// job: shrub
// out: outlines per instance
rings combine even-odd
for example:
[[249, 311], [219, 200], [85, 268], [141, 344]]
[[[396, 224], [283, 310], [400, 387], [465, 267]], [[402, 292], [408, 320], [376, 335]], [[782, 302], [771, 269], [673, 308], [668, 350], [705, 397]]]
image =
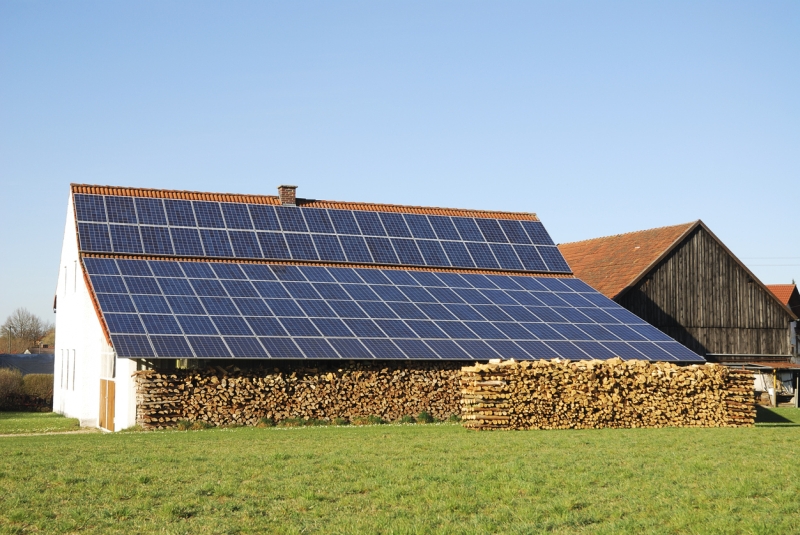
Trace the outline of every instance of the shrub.
[[461, 416], [457, 414], [451, 414], [448, 419], [449, 422], [453, 423], [457, 423], [461, 421]]
[[380, 417], [375, 415], [371, 415], [367, 417], [367, 423], [370, 425], [379, 425], [384, 424], [387, 422]]
[[0, 368], [0, 407], [14, 404], [12, 398], [23, 394], [23, 378], [21, 372], [14, 369]]
[[29, 374], [22, 377], [23, 385], [23, 393], [28, 396], [42, 400], [47, 402], [51, 402], [53, 397], [53, 382], [54, 378], [53, 374]]
[[435, 421], [433, 417], [427, 412], [425, 411], [421, 411], [423, 412], [420, 412], [417, 418], [417, 422], [427, 424], [432, 423]]
[[197, 430], [208, 429], [214, 427], [211, 423], [203, 421], [196, 421], [191, 423], [191, 426], [188, 428], [192, 430]]
[[366, 425], [379, 425], [388, 423], [384, 419], [379, 416], [373, 415], [367, 416], [356, 416], [351, 419], [351, 424], [359, 426]]
[[269, 427], [275, 427], [275, 421], [271, 418], [265, 417], [260, 419], [256, 425], [256, 427], [262, 428]]
[[303, 420], [299, 418], [286, 418], [278, 423], [278, 427], [299, 427], [303, 425]]
[[306, 426], [325, 426], [329, 425], [329, 421], [322, 419], [315, 419], [311, 418], [313, 419], [308, 419], [304, 421], [303, 420], [303, 425]]
[[404, 424], [412, 424], [416, 423], [416, 421], [414, 417], [410, 415], [403, 415], [398, 421], [399, 423]]
[[339, 426], [343, 426], [351, 424], [350, 423], [347, 419], [338, 417], [333, 419], [333, 425]]
[[192, 422], [188, 420], [178, 420], [176, 423], [176, 428], [179, 430], [188, 430], [192, 427]]

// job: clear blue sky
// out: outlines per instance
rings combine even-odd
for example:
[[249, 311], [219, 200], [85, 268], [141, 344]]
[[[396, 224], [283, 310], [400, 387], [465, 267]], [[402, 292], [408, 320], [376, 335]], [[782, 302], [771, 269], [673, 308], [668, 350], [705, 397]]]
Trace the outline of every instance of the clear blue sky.
[[765, 283], [800, 281], [798, 185], [800, 181], [800, 2], [218, 2], [52, 2], [6, 0], [0, 5], [0, 322], [20, 305], [50, 320], [70, 182], [274, 195], [278, 183], [297, 183], [300, 197], [537, 212], [558, 243], [702, 219]]

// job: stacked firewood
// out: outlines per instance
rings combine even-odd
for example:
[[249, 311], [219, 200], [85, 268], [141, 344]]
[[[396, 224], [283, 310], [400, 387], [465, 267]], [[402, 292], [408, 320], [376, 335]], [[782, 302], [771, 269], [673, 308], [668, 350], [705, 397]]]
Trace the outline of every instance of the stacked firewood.
[[616, 358], [603, 361], [569, 361], [563, 360], [490, 363], [461, 368], [462, 418], [466, 427], [476, 429], [526, 429], [613, 428], [688, 426], [709, 427], [752, 426], [755, 418], [755, 405], [752, 374], [743, 370], [734, 370], [715, 364], [683, 366], [662, 362], [628, 361]]
[[151, 370], [136, 372], [137, 423], [148, 430], [172, 427], [179, 421], [205, 422], [214, 425], [255, 425], [264, 417], [277, 422], [290, 418], [332, 420], [339, 418], [346, 420], [367, 416], [378, 416], [391, 422], [405, 416], [426, 412], [440, 420], [460, 412], [459, 377], [460, 364], [447, 362], [394, 363], [353, 362], [340, 367], [321, 365], [315, 368], [284, 365], [280, 368], [256, 369], [240, 369], [235, 366], [221, 367], [213, 366], [200, 370], [180, 370], [161, 372]]

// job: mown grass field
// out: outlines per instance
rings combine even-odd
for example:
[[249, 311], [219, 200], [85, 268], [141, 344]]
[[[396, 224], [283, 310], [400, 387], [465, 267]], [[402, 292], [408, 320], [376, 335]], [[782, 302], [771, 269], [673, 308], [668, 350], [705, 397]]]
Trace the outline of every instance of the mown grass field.
[[0, 412], [0, 435], [7, 434], [46, 433], [52, 432], [75, 431], [80, 428], [78, 419], [72, 418], [66, 418], [60, 415], [50, 412], [43, 413], [31, 412]]
[[9, 437], [0, 439], [0, 532], [177, 533], [751, 533], [800, 533], [800, 477], [800, 410], [788, 409], [759, 415], [768, 421], [752, 429], [653, 429], [508, 432], [471, 432], [453, 424], [360, 427], [250, 428], [138, 433]]

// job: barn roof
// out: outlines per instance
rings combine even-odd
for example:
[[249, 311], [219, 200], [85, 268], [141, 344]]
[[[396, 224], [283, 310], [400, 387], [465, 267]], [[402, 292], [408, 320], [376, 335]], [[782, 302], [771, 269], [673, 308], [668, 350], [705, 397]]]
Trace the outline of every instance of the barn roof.
[[698, 222], [691, 222], [678, 225], [657, 228], [557, 245], [576, 276], [611, 299], [615, 298], [641, 275], [645, 273], [695, 227]]
[[536, 214], [296, 199], [296, 204], [281, 204], [279, 197], [73, 185], [76, 228], [84, 273], [100, 319], [118, 356], [132, 358], [206, 358], [421, 359], [560, 358], [577, 359], [621, 357], [631, 359], [699, 361], [703, 359], [575, 278]]
[[700, 219], [693, 222], [568, 243], [557, 245], [575, 275], [610, 299], [616, 299], [634, 286], [653, 269], [696, 229], [700, 227], [725, 250], [753, 281], [782, 306], [793, 319], [795, 314], [782, 299], [777, 298], [721, 241]]

